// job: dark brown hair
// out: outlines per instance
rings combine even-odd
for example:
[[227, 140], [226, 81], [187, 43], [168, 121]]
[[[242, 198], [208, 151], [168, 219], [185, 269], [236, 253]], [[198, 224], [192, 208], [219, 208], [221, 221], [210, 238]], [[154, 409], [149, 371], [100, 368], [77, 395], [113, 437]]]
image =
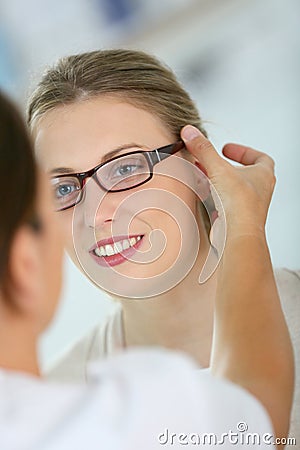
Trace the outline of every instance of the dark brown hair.
[[30, 140], [21, 116], [11, 102], [0, 92], [0, 178], [1, 182], [0, 197], [0, 288], [6, 292], [9, 275], [8, 270], [9, 254], [13, 238], [17, 230], [22, 224], [26, 223], [30, 224], [33, 228], [40, 228], [35, 215], [36, 175], [36, 168]]

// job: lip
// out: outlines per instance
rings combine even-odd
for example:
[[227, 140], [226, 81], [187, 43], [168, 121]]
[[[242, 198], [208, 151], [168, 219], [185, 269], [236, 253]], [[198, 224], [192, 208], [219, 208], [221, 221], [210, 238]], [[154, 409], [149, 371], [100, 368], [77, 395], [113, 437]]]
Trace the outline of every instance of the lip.
[[[124, 235], [114, 236], [100, 240], [94, 245], [90, 248], [89, 252], [94, 261], [99, 265], [103, 267], [114, 266], [118, 265], [124, 262], [134, 254], [140, 246], [143, 240], [144, 235], [140, 234], [133, 235]], [[93, 251], [98, 247], [106, 245], [110, 245], [116, 243], [125, 239], [136, 238], [141, 235], [141, 239], [132, 246], [124, 250], [120, 253], [114, 255], [108, 256], [97, 256]]]

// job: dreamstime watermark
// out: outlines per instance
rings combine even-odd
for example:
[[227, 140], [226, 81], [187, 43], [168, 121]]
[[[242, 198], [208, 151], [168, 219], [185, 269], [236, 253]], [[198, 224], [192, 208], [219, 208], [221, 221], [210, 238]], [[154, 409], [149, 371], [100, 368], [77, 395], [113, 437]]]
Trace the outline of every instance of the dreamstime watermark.
[[206, 445], [211, 446], [224, 445], [229, 444], [238, 446], [281, 445], [296, 445], [296, 439], [291, 437], [276, 438], [275, 436], [269, 433], [264, 433], [262, 434], [254, 432], [248, 432], [248, 424], [242, 421], [237, 424], [235, 431], [231, 430], [220, 434], [212, 433], [187, 433], [189, 434], [172, 432], [167, 428], [160, 434], [158, 436], [158, 441], [161, 446], [167, 445], [176, 446], [180, 445], [187, 446], [189, 445], [194, 446], [201, 446]]

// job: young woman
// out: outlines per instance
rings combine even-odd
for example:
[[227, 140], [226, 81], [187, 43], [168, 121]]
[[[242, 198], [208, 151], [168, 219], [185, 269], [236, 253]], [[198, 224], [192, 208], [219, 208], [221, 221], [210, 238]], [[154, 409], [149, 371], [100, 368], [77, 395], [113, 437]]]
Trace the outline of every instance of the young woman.
[[[47, 172], [51, 174], [59, 219], [63, 230], [66, 247], [74, 262], [91, 280], [120, 302], [121, 307], [107, 323], [94, 330], [71, 351], [53, 372], [54, 377], [69, 379], [85, 379], [87, 363], [126, 347], [145, 345], [161, 345], [168, 348], [181, 350], [190, 355], [202, 367], [209, 367], [215, 326], [214, 305], [219, 291], [233, 295], [234, 291], [241, 289], [249, 290], [250, 286], [239, 278], [237, 264], [230, 267], [237, 283], [228, 285], [229, 277], [221, 275], [221, 266], [214, 272], [222, 254], [224, 239], [224, 221], [221, 206], [225, 207], [226, 215], [227, 250], [229, 227], [249, 223], [265, 239], [264, 229], [265, 219], [261, 213], [258, 198], [251, 192], [250, 202], [248, 181], [238, 182], [252, 170], [247, 148], [229, 144], [222, 150], [225, 156], [246, 166], [238, 168], [219, 158], [207, 139], [198, 112], [190, 98], [174, 77], [173, 73], [154, 58], [141, 52], [125, 50], [91, 52], [64, 58], [46, 72], [30, 100], [28, 119], [33, 135], [37, 155]], [[192, 132], [203, 131], [199, 138], [199, 152], [189, 152], [188, 144], [180, 149], [181, 129], [188, 124], [193, 125]], [[233, 183], [230, 200], [219, 188], [219, 182], [212, 171], [217, 160], [220, 165], [219, 176]], [[217, 207], [218, 217], [210, 234], [210, 225], [217, 215], [211, 207], [218, 199], [208, 182], [205, 173], [218, 192], [221, 202]], [[247, 332], [242, 326], [237, 341], [242, 346]], [[263, 268], [260, 277], [269, 288], [274, 278], [265, 277]], [[245, 264], [251, 259], [245, 245], [241, 255]], [[202, 160], [211, 151], [215, 158], [210, 165]], [[281, 342], [279, 338], [271, 342], [281, 354]], [[259, 326], [265, 326], [257, 316], [248, 317]], [[258, 196], [269, 189], [265, 185], [262, 192], [253, 188]], [[199, 284], [199, 275], [204, 273], [204, 281]], [[246, 229], [242, 234], [252, 234], [253, 230]], [[295, 424], [292, 437], [300, 427]], [[211, 252], [211, 241], [217, 250]], [[253, 299], [257, 290], [252, 286]], [[209, 218], [203, 204], [208, 206]], [[256, 260], [250, 264], [260, 267]], [[245, 210], [246, 220], [241, 213]]]
[[[38, 337], [49, 323], [54, 313], [61, 282], [62, 249], [46, 177], [36, 171], [30, 144], [20, 117], [10, 103], [0, 93], [0, 174], [3, 188], [0, 193], [0, 395], [0, 448], [7, 450], [35, 449], [44, 450], [80, 450], [84, 448], [127, 449], [140, 448], [152, 450], [167, 445], [178, 449], [184, 445], [219, 444], [228, 449], [244, 443], [251, 448], [274, 448], [275, 437], [265, 412], [260, 403], [245, 390], [203, 372], [197, 373], [195, 364], [182, 355], [173, 352], [145, 349], [132, 351], [106, 361], [93, 369], [93, 384], [90, 388], [45, 383], [40, 378], [37, 354]], [[243, 210], [241, 223], [228, 223], [228, 252], [225, 248], [221, 277], [231, 278], [227, 286], [232, 288], [235, 284], [231, 269], [232, 264], [238, 263], [237, 275], [249, 285], [230, 292], [218, 292], [216, 296], [216, 325], [215, 348], [212, 358], [212, 370], [215, 374], [232, 380], [250, 390], [269, 412], [280, 445], [287, 432], [292, 392], [292, 362], [289, 339], [274, 285], [267, 247], [261, 231], [248, 222], [247, 213]], [[234, 183], [216, 175], [220, 189], [228, 199], [236, 182], [242, 187], [247, 180], [249, 184], [248, 201], [254, 195], [260, 207], [260, 224], [264, 222], [272, 191], [272, 161], [264, 155], [249, 149], [240, 153], [235, 159], [249, 158], [252, 167], [240, 177], [233, 174]], [[188, 151], [197, 155], [203, 150], [203, 161], [211, 177], [220, 170], [229, 170], [211, 147], [204, 150], [202, 136], [187, 142]], [[251, 257], [257, 259], [257, 267], [249, 266], [240, 255], [240, 248], [245, 246]], [[257, 327], [253, 321], [248, 322], [248, 315], [259, 314], [263, 322], [270, 321], [270, 327]], [[272, 341], [280, 335], [282, 352], [279, 357]], [[253, 188], [258, 185], [267, 187], [263, 195], [255, 195]], [[236, 345], [241, 326], [245, 328], [243, 335], [243, 347]], [[257, 291], [254, 299], [248, 292], [253, 288]], [[184, 129], [186, 139], [192, 130]], [[260, 271], [264, 272], [265, 282], [261, 280]], [[269, 364], [261, 364], [260, 360], [264, 360]]]

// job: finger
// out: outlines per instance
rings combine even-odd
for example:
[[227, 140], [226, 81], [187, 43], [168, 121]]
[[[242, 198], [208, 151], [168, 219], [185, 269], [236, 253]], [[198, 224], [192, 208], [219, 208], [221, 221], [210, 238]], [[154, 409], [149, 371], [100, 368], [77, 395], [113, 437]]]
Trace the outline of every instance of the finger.
[[229, 143], [224, 146], [222, 151], [223, 155], [230, 159], [243, 165], [249, 165], [260, 164], [264, 166], [269, 168], [274, 169], [274, 161], [269, 156], [264, 153], [242, 145], [233, 143]]
[[218, 153], [214, 147], [211, 143], [196, 127], [190, 125], [186, 125], [181, 131], [181, 136], [184, 142], [186, 147], [196, 158], [204, 168], [209, 178], [211, 178], [219, 168], [223, 167], [228, 164]]

